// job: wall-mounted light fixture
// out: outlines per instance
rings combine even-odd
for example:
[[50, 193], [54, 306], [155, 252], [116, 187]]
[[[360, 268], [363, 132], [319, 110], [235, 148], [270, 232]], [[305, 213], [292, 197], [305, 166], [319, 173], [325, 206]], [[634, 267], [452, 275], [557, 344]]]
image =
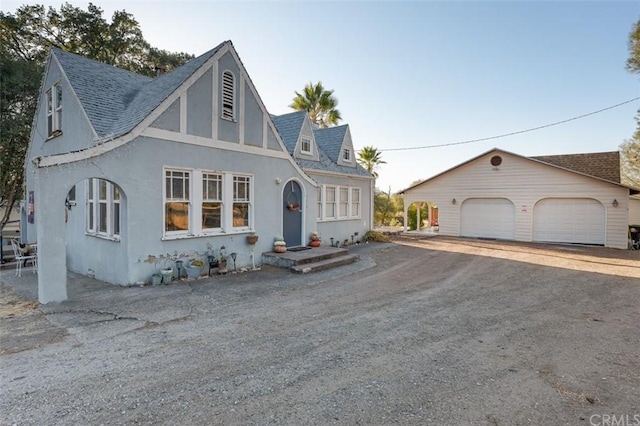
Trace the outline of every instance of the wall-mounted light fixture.
[[67, 198], [65, 201], [65, 207], [69, 210], [73, 209], [71, 208], [77, 205], [75, 201], [69, 201]]
[[618, 207], [619, 203], [618, 203], [617, 199], [614, 199], [612, 203], [613, 207]]
[[456, 204], [456, 200], [454, 197], [451, 202], [454, 206]]

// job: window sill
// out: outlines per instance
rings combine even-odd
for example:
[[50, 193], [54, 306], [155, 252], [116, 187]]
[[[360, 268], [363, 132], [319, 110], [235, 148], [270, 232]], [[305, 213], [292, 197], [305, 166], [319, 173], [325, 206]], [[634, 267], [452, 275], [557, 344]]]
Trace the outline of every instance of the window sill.
[[54, 132], [45, 139], [45, 141], [48, 141], [56, 138], [63, 135], [63, 134], [62, 130], [55, 130]]
[[161, 238], [161, 241], [171, 241], [176, 240], [191, 239], [213, 237], [232, 237], [238, 235], [256, 233], [256, 230], [246, 229], [240, 230], [235, 230], [231, 232], [218, 231], [214, 232], [205, 232], [198, 234], [187, 234], [165, 235]]
[[329, 222], [348, 221], [359, 220], [363, 219], [359, 216], [355, 217], [349, 217], [331, 218], [317, 219], [318, 222]]
[[85, 232], [85, 235], [88, 236], [98, 238], [104, 240], [115, 242], [121, 242], [121, 240], [120, 236], [112, 236], [104, 235], [96, 233]]

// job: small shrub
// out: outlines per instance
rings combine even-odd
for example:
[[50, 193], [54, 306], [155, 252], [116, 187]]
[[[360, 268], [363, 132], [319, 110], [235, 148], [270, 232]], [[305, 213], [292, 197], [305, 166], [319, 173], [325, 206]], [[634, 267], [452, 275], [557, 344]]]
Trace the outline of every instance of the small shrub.
[[199, 259], [195, 259], [190, 262], [190, 265], [194, 267], [202, 267], [204, 266], [204, 262], [203, 261]]
[[367, 231], [363, 237], [362, 241], [365, 242], [391, 242], [391, 239], [386, 235], [382, 233], [375, 231], [369, 230], [371, 231]]

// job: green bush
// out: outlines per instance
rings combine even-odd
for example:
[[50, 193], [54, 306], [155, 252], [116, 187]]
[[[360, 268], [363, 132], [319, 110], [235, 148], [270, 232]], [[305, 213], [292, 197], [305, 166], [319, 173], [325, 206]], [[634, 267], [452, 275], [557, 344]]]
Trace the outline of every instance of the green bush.
[[370, 230], [371, 231], [367, 231], [363, 237], [362, 242], [391, 242], [391, 240], [388, 236], [383, 234], [379, 232]]

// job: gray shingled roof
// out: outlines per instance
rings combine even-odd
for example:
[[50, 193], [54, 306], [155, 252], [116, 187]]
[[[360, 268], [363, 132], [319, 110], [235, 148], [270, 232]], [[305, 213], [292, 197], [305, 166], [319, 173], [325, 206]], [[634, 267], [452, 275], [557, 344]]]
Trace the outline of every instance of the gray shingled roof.
[[337, 163], [348, 125], [342, 125], [328, 128], [314, 128], [313, 130], [316, 142], [329, 157], [333, 162]]
[[278, 116], [270, 115], [286, 147], [290, 154], [294, 153], [298, 138], [302, 128], [306, 115], [306, 111], [297, 111], [290, 113]]
[[52, 53], [58, 60], [68, 78], [70, 83], [81, 102], [95, 130], [99, 137], [117, 137], [129, 132], [156, 108], [187, 79], [220, 49], [227, 41], [178, 68], [155, 79], [139, 75], [77, 55], [66, 52], [56, 48], [52, 49]]
[[[303, 170], [312, 171], [330, 172], [367, 177], [372, 177], [362, 166], [358, 165], [355, 168], [338, 165], [337, 160], [348, 125], [321, 129], [313, 128], [314, 135], [319, 154], [319, 161], [294, 158], [296, 162]], [[270, 115], [290, 154], [294, 154], [295, 148], [304, 120], [307, 115], [306, 111], [298, 111], [278, 116]], [[334, 158], [329, 157], [328, 150], [334, 154]]]
[[593, 176], [616, 183], [621, 183], [620, 174], [620, 159], [619, 152], [615, 151], [613, 152], [590, 153], [578, 154], [558, 155], [530, 157], [530, 158], [571, 170]]
[[106, 135], [144, 84], [150, 82], [152, 78], [140, 75], [127, 71], [71, 53], [65, 52], [57, 48], [52, 48], [52, 53], [60, 64], [87, 114], [90, 121], [96, 132], [100, 136]]
[[339, 165], [330, 159], [326, 153], [321, 149], [319, 149], [319, 161], [305, 160], [296, 158], [295, 160], [302, 169], [306, 171], [310, 171], [331, 172], [365, 177], [372, 178], [372, 175], [368, 172], [362, 166], [358, 164], [355, 168], [351, 167], [347, 167]]

